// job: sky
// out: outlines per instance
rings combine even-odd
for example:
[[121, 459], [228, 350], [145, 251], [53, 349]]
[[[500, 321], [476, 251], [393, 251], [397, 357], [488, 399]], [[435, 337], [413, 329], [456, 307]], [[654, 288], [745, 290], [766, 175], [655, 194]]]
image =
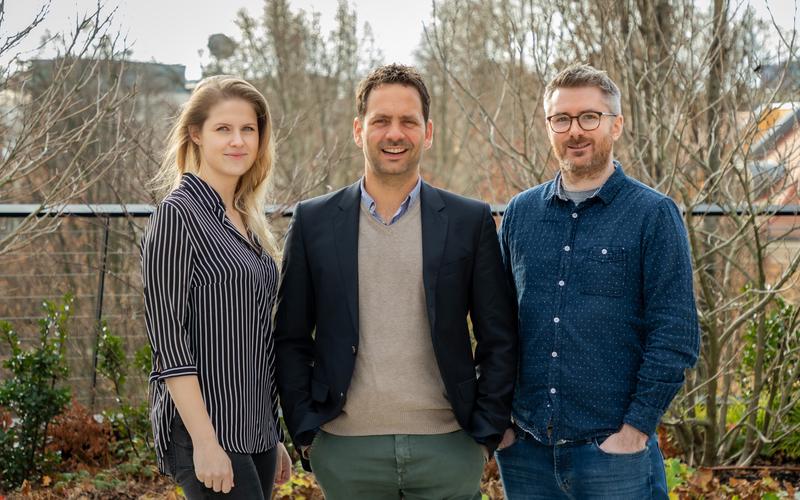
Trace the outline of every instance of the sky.
[[[237, 11], [243, 8], [255, 16], [259, 16], [265, 0], [235, 0], [201, 2], [188, 0], [105, 0], [105, 5], [110, 8], [116, 7], [115, 23], [132, 47], [134, 60], [187, 65], [187, 79], [200, 78], [202, 60], [197, 51], [205, 49], [209, 35], [220, 32], [233, 37], [239, 33], [233, 21]], [[400, 2], [389, 2], [370, 0], [351, 0], [359, 17], [359, 27], [366, 21], [370, 23], [376, 42], [387, 62], [413, 63], [413, 55], [422, 34], [423, 24], [430, 18], [431, 0], [404, 0]], [[51, 0], [46, 20], [19, 50], [33, 51], [46, 29], [55, 32], [67, 30], [75, 23], [76, 13], [93, 10], [96, 0]], [[7, 19], [1, 29], [4, 33], [20, 28], [32, 19], [46, 0], [11, 0], [6, 2]], [[337, 0], [291, 0], [293, 8], [320, 12], [323, 32], [332, 29]]]
[[[198, 51], [205, 49], [209, 35], [221, 32], [233, 37], [239, 33], [233, 22], [236, 13], [241, 7], [258, 17], [265, 0], [229, 0], [223, 1], [171, 0], [103, 0], [108, 9], [116, 8], [115, 23], [132, 48], [134, 60], [186, 65], [188, 80], [200, 78], [202, 59]], [[397, 1], [369, 0], [351, 0], [359, 17], [359, 25], [369, 22], [372, 27], [377, 46], [383, 52], [385, 62], [413, 63], [413, 53], [420, 41], [424, 25], [430, 21], [431, 0], [405, 0]], [[31, 55], [45, 30], [52, 32], [67, 31], [74, 24], [77, 12], [85, 12], [93, 9], [97, 0], [50, 0], [47, 19], [17, 50]], [[0, 29], [0, 40], [8, 33], [25, 26], [42, 6], [49, 3], [45, 0], [10, 0], [6, 2], [6, 19]], [[767, 4], [780, 26], [786, 28], [798, 25], [795, 9], [797, 0], [738, 0], [752, 5], [760, 16], [768, 17]], [[290, 0], [295, 9], [313, 10], [321, 13], [323, 30], [327, 32], [332, 26], [337, 0]], [[706, 8], [712, 0], [698, 0], [699, 7]]]

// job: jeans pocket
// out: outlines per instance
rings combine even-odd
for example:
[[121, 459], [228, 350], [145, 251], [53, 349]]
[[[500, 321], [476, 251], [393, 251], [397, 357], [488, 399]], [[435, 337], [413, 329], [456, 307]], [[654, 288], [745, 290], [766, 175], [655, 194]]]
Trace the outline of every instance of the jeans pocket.
[[579, 463], [581, 482], [585, 497], [598, 498], [624, 498], [637, 499], [652, 498], [652, 469], [649, 444], [642, 450], [631, 453], [609, 453], [600, 448], [603, 438], [581, 446], [575, 447], [574, 452], [577, 456], [576, 463]]
[[612, 458], [629, 459], [635, 459], [644, 457], [648, 454], [649, 450], [649, 440], [645, 445], [643, 449], [635, 452], [629, 453], [611, 453], [604, 450], [600, 447], [602, 443], [596, 438], [592, 438], [592, 447], [603, 456]]
[[509, 445], [501, 449], [497, 449], [495, 453], [501, 454], [512, 448], [517, 445], [522, 437], [520, 433], [523, 432], [515, 424], [513, 428], [514, 436], [514, 441]]

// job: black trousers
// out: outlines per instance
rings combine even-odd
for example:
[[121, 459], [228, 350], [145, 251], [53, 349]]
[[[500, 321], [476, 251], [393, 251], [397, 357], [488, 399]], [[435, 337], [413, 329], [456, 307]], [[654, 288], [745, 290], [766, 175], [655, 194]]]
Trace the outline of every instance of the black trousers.
[[232, 464], [235, 485], [228, 494], [215, 492], [197, 479], [193, 462], [193, 448], [191, 437], [177, 413], [171, 427], [170, 442], [165, 454], [168, 472], [181, 487], [188, 500], [222, 499], [231, 500], [271, 500], [277, 459], [277, 446], [263, 453], [249, 454], [242, 454], [227, 452]]

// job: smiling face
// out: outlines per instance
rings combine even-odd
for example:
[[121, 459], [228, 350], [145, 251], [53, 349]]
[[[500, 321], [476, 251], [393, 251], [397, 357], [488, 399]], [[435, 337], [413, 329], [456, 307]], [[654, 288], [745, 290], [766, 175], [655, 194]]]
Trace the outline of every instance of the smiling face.
[[221, 101], [209, 109], [208, 115], [201, 127], [190, 127], [190, 134], [192, 141], [199, 146], [200, 156], [200, 166], [199, 173], [202, 177], [207, 176], [217, 178], [239, 178], [251, 168], [257, 156], [259, 145], [259, 136], [257, 116], [253, 106], [245, 100], [237, 98], [229, 98]]
[[383, 84], [373, 89], [369, 94], [364, 116], [354, 119], [354, 141], [364, 151], [365, 167], [368, 172], [380, 177], [406, 178], [418, 175], [422, 152], [432, 146], [433, 123], [424, 119], [420, 95], [414, 87], [397, 84]]
[[[548, 134], [554, 153], [559, 162], [562, 171], [578, 177], [593, 177], [607, 168], [612, 168], [612, 157], [613, 145], [621, 136], [623, 125], [622, 115], [616, 116], [603, 116], [599, 127], [591, 131], [585, 131], [578, 125], [577, 120], [573, 120], [569, 129], [562, 133], [556, 133], [547, 125]], [[604, 93], [597, 87], [578, 87], [574, 88], [556, 88], [544, 109], [547, 116], [563, 113], [573, 116], [577, 116], [586, 111], [611, 112], [608, 100]]]

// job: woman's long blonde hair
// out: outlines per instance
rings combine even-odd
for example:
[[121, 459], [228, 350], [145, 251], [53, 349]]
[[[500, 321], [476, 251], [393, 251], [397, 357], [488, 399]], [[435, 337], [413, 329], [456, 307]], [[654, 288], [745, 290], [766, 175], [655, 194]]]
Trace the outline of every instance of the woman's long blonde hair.
[[234, 196], [234, 207], [241, 213], [245, 226], [257, 236], [262, 246], [275, 257], [278, 249], [265, 214], [266, 197], [269, 186], [268, 182], [275, 156], [272, 121], [267, 101], [261, 93], [247, 81], [230, 75], [218, 75], [206, 78], [198, 83], [187, 102], [183, 105], [179, 117], [170, 132], [163, 160], [159, 171], [153, 181], [154, 188], [166, 195], [180, 185], [181, 176], [187, 172], [198, 174], [200, 166], [200, 148], [190, 138], [190, 127], [201, 128], [213, 106], [226, 99], [241, 99], [251, 104], [257, 116], [259, 146], [253, 166], [239, 179]]

